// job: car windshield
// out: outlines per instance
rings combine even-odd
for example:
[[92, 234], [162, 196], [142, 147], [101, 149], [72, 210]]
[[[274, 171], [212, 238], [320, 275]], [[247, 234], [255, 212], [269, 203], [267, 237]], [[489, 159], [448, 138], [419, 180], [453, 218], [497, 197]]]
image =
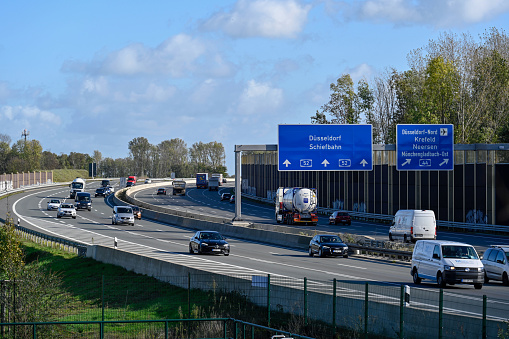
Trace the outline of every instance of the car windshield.
[[86, 202], [90, 201], [90, 197], [88, 196], [78, 196], [78, 201], [82, 201]]
[[478, 259], [478, 256], [475, 250], [472, 246], [452, 245], [446, 245], [442, 246], [442, 253], [444, 258], [470, 259]]
[[58, 200], [51, 200], [50, 203], [60, 203], [60, 201]]
[[217, 240], [221, 240], [222, 238], [220, 234], [216, 233], [201, 233], [200, 236], [201, 239]]
[[61, 207], [64, 208], [74, 208], [74, 206], [70, 204], [62, 204]]
[[117, 213], [132, 213], [132, 209], [127, 207], [122, 207], [117, 209]]
[[321, 236], [320, 238], [320, 242], [323, 243], [330, 243], [335, 242], [339, 243], [342, 242], [340, 238], [337, 236]]

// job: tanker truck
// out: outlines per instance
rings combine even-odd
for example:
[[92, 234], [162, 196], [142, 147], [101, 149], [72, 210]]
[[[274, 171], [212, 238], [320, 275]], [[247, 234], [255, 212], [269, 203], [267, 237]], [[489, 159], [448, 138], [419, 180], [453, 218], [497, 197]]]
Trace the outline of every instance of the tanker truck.
[[298, 187], [294, 188], [290, 187], [279, 187], [276, 192], [275, 207], [275, 214], [277, 223], [309, 225], [316, 225], [318, 221], [317, 210], [317, 197], [315, 188], [304, 188]]
[[73, 199], [74, 199], [77, 192], [84, 192], [85, 188], [85, 180], [81, 178], [77, 177], [77, 178], [73, 180], [73, 181], [69, 186], [71, 187], [70, 192], [70, 198]]

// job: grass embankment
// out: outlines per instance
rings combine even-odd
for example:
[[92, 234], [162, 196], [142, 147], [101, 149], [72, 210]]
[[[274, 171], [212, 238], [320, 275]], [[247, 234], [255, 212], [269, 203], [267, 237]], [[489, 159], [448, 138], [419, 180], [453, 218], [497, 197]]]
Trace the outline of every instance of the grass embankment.
[[86, 170], [72, 169], [55, 169], [57, 170], [53, 170], [53, 182], [69, 182], [73, 180], [77, 177], [86, 178], [84, 179], [89, 178], [88, 175], [88, 171]]
[[[59, 310], [55, 310], [55, 319], [47, 319], [55, 321], [96, 321], [102, 319], [102, 305], [105, 309], [105, 320], [139, 320], [217, 318], [233, 318], [265, 326], [267, 322], [266, 308], [254, 304], [238, 293], [229, 293], [219, 290], [205, 291], [198, 289], [192, 289], [189, 294], [187, 289], [168, 284], [147, 276], [134, 273], [117, 266], [101, 263], [89, 258], [81, 258], [74, 254], [41, 246], [32, 242], [22, 241], [28, 265], [37, 265], [46, 270], [59, 273], [62, 280], [61, 292], [68, 295], [69, 302]], [[304, 325], [301, 319], [291, 315], [274, 312], [271, 317], [271, 327], [318, 338], [326, 337], [330, 338], [330, 327], [319, 323]], [[68, 326], [71, 332], [77, 331], [83, 335], [92, 331], [91, 326]], [[115, 333], [133, 334], [133, 325], [119, 325]], [[202, 323], [193, 325], [193, 330], [210, 331], [211, 324]], [[178, 335], [178, 331], [186, 331], [181, 324], [173, 328], [173, 333]], [[187, 277], [182, 277], [183, 282], [187, 282]]]

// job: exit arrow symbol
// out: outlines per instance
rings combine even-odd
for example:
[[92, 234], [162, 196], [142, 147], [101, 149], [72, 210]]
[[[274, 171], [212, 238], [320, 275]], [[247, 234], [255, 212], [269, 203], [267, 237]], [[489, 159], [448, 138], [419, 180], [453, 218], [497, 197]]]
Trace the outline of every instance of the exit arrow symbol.
[[444, 159], [444, 161], [443, 162], [438, 165], [441, 166], [448, 163], [449, 159]]
[[325, 165], [323, 166], [326, 167], [327, 167], [328, 164], [331, 164], [325, 159], [321, 164]]
[[410, 164], [411, 160], [412, 159], [406, 159], [406, 161], [400, 166], [405, 166], [406, 164]]
[[284, 163], [283, 161], [284, 166], [285, 164], [286, 166], [287, 168], [289, 164], [290, 165], [291, 164], [287, 158]]
[[364, 168], [368, 163], [364, 158], [360, 163]]

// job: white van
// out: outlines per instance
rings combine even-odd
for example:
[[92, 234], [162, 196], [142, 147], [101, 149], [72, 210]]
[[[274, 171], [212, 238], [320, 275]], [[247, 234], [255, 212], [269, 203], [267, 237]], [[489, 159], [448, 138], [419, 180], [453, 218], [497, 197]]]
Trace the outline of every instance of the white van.
[[421, 240], [436, 240], [436, 221], [434, 212], [431, 210], [399, 210], [395, 216], [392, 225], [389, 230], [389, 241], [402, 240], [405, 242]]
[[484, 282], [484, 267], [474, 247], [468, 244], [450, 241], [428, 240], [418, 240], [415, 245], [412, 257], [411, 272], [415, 284], [420, 284], [422, 279], [434, 281], [442, 288], [449, 284], [470, 284], [474, 285], [475, 289], [481, 289]]

